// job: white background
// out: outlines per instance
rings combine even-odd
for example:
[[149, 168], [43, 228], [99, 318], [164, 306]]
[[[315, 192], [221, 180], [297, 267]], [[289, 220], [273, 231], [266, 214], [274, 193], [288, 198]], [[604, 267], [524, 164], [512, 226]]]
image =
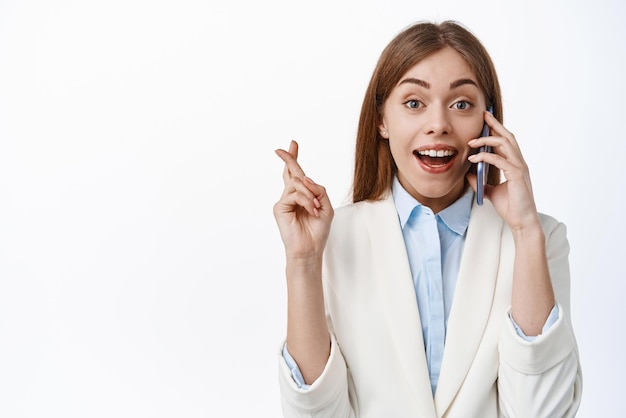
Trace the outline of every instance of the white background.
[[349, 195], [357, 118], [363, 93], [380, 52], [396, 33], [416, 20], [460, 20], [479, 36], [493, 57], [504, 93], [505, 125], [518, 136], [531, 170], [538, 208], [567, 223], [571, 247], [573, 317], [584, 371], [584, 396], [579, 417], [620, 417], [625, 367], [624, 316], [625, 157], [626, 8], [617, 1], [453, 1], [445, 2], [395, 1], [254, 1], [30, 0], [0, 2], [0, 417], [279, 417], [276, 353], [286, 324], [282, 247], [271, 211], [282, 190], [281, 163], [272, 150], [299, 139], [302, 165], [313, 179], [326, 186], [336, 206]]

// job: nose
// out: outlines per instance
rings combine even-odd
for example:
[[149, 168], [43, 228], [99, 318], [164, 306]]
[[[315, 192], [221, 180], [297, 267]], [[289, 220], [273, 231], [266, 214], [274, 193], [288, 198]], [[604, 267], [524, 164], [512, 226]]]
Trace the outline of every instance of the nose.
[[426, 114], [426, 119], [424, 127], [425, 134], [436, 136], [452, 134], [452, 127], [450, 123], [449, 116], [446, 108], [442, 106], [430, 106]]

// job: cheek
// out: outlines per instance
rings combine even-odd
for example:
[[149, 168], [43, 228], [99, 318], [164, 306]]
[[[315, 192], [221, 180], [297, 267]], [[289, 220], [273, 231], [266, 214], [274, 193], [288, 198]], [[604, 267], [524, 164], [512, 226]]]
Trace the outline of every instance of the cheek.
[[401, 146], [400, 147], [399, 141], [396, 140], [394, 135], [394, 139], [388, 139], [390, 149], [392, 157], [393, 158], [395, 162], [396, 161], [399, 154], [400, 154], [400, 150]]
[[419, 125], [420, 127], [419, 121], [414, 118], [410, 118], [399, 116], [394, 116], [386, 118], [386, 127], [388, 132], [393, 135], [393, 137], [397, 142], [408, 143], [415, 137], [420, 130]]
[[412, 152], [409, 152], [404, 141], [400, 141], [396, 139], [388, 140], [392, 159], [397, 167], [402, 167], [410, 163], [410, 161], [413, 157]]
[[484, 123], [484, 121], [481, 117], [481, 119], [476, 119], [468, 122], [463, 128], [461, 132], [461, 137], [468, 140], [477, 138], [481, 135]]

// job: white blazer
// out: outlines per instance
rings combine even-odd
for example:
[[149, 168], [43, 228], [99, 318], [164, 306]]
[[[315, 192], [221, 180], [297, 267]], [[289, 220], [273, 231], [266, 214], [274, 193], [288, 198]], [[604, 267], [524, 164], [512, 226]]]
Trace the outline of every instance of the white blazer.
[[279, 376], [284, 417], [355, 417], [370, 418], [439, 417], [486, 418], [495, 417], [550, 418], [575, 416], [580, 401], [582, 382], [576, 343], [570, 320], [568, 245], [565, 226], [552, 218], [541, 214], [549, 267], [559, 311], [559, 318], [549, 331], [529, 343], [517, 335], [509, 318], [513, 265], [515, 248], [511, 232], [489, 202], [473, 207], [449, 320], [440, 378], [434, 399], [431, 391], [418, 310], [405, 245], [393, 200], [390, 194], [386, 199], [376, 202], [362, 202], [337, 209], [325, 253], [323, 279], [327, 317], [332, 341], [330, 357], [323, 373], [307, 391], [297, 387], [285, 362], [279, 352]]

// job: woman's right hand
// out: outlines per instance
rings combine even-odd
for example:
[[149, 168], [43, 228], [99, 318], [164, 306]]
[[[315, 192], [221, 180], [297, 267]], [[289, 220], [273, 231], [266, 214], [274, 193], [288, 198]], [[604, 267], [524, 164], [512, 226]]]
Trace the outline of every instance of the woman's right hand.
[[321, 259], [327, 240], [334, 212], [327, 194], [325, 188], [315, 183], [307, 177], [297, 161], [298, 153], [298, 144], [293, 140], [289, 147], [289, 151], [279, 149], [274, 152], [285, 162], [283, 177], [285, 187], [281, 198], [274, 206], [273, 212], [278, 225], [288, 260], [301, 260], [300, 261]]
[[278, 149], [276, 153], [285, 163], [283, 178], [285, 186], [281, 198], [274, 206], [274, 213], [285, 248], [288, 305], [286, 346], [290, 354], [296, 361], [306, 384], [312, 384], [322, 373], [327, 363], [330, 353], [331, 341], [326, 321], [322, 280], [322, 258], [334, 212], [324, 187], [316, 184], [306, 176], [297, 161], [298, 153], [298, 144], [292, 140], [288, 151]]

